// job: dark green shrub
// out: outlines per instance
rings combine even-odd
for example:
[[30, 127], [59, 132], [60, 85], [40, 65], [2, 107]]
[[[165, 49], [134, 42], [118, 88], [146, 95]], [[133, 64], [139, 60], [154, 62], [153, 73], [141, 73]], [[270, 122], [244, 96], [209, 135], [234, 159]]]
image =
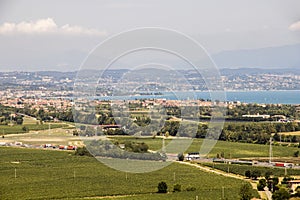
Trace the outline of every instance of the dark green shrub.
[[240, 189], [240, 194], [239, 192], [241, 199], [242, 200], [249, 200], [253, 197], [252, 193], [252, 189], [249, 183], [246, 183], [242, 185]]
[[183, 161], [184, 160], [184, 156], [183, 153], [179, 153], [178, 156], [177, 156], [179, 161]]
[[175, 184], [173, 188], [173, 192], [180, 192], [181, 190], [181, 185], [179, 184]]
[[196, 188], [192, 186], [188, 186], [186, 189], [186, 191], [195, 191], [196, 189]]
[[251, 171], [250, 170], [246, 170], [245, 172], [245, 176], [248, 178], [251, 178]]
[[258, 184], [257, 185], [257, 189], [260, 191], [264, 191], [264, 187], [265, 188], [267, 184], [265, 179], [260, 179]]
[[78, 147], [75, 152], [75, 155], [82, 156], [92, 156], [89, 151], [88, 151], [86, 147]]
[[167, 186], [166, 182], [163, 181], [159, 183], [158, 186], [158, 193], [167, 193], [168, 186]]

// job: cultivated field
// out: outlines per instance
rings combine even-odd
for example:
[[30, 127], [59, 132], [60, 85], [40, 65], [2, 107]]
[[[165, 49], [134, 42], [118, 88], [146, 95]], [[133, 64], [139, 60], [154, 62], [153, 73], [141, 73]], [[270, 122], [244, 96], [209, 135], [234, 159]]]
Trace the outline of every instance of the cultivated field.
[[[260, 171], [262, 176], [264, 176], [267, 171], [272, 173], [275, 176], [283, 177], [285, 174], [285, 170], [284, 168], [274, 167], [268, 167], [254, 166], [240, 165], [236, 164], [232, 164], [214, 163], [201, 163], [201, 165], [207, 166], [212, 168], [222, 170], [220, 171], [228, 172], [228, 169], [230, 173], [238, 174], [243, 176], [245, 175], [245, 171], [249, 170], [251, 171], [255, 170]], [[293, 169], [287, 168], [286, 171], [287, 175], [294, 175], [299, 176], [300, 174], [300, 169]]]
[[[204, 172], [192, 167], [174, 163], [166, 168], [155, 172], [142, 174], [132, 174], [113, 170], [100, 163], [91, 157], [82, 157], [76, 156], [71, 152], [67, 152], [18, 148], [0, 147], [0, 199], [78, 199], [86, 197], [109, 197], [113, 195], [134, 195], [132, 196], [124, 196], [119, 199], [159, 199], [193, 199], [197, 196], [201, 199], [211, 200], [220, 199], [222, 194], [222, 187], [224, 187], [224, 192], [225, 198], [232, 199], [238, 199], [238, 192], [241, 185], [244, 181]], [[168, 184], [170, 193], [166, 194], [156, 194], [157, 189], [157, 185], [160, 181], [164, 181]], [[174, 183], [181, 184], [184, 191], [188, 186], [195, 187], [197, 191], [186, 191], [175, 193], [171, 193]], [[174, 173], [176, 174], [174, 181]]]
[[[241, 158], [264, 157], [269, 157], [269, 145], [254, 144], [222, 141], [218, 141], [211, 151], [208, 156], [211, 157], [216, 157], [217, 154], [221, 154], [223, 152], [226, 158]], [[162, 138], [154, 138], [156, 139], [148, 138], [144, 138], [122, 137], [111, 137], [111, 139], [122, 141], [126, 141], [128, 140], [138, 142], [144, 142], [149, 145], [150, 150], [158, 150], [162, 148]], [[293, 157], [294, 152], [299, 150], [297, 147], [273, 146], [273, 157]], [[200, 148], [203, 143], [203, 139], [194, 139], [192, 144], [186, 151], [186, 153], [191, 152], [199, 152]], [[167, 145], [172, 139], [165, 139], [165, 145]]]

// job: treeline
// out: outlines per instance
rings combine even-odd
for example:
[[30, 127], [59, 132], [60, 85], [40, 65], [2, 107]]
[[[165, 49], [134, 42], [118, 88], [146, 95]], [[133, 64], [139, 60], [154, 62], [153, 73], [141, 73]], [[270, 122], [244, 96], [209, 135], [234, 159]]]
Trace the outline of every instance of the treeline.
[[[294, 119], [299, 117], [299, 113], [297, 111], [297, 107], [294, 105], [289, 105], [281, 104], [283, 105], [271, 104], [267, 104], [263, 106], [258, 104], [244, 104], [246, 105], [241, 105], [232, 107], [227, 110], [227, 117], [230, 118], [234, 118], [238, 119], [239, 118], [243, 115], [252, 114], [257, 114], [257, 113], [269, 115], [273, 116], [276, 115], [283, 115], [287, 117], [287, 118], [291, 118]], [[268, 119], [264, 119], [267, 120], [272, 120], [272, 118]]]
[[[225, 124], [220, 136], [220, 140], [229, 141], [233, 141], [253, 143], [264, 144], [268, 143], [272, 134], [275, 133], [274, 138], [275, 141], [280, 141], [279, 133], [283, 132], [287, 132], [300, 131], [300, 124], [295, 122], [281, 123], [272, 123], [268, 122], [264, 123], [226, 123]], [[298, 142], [300, 141], [300, 138], [296, 136], [286, 136], [282, 135], [281, 141]]]
[[[262, 105], [256, 104], [242, 104], [240, 105], [228, 106], [226, 112], [225, 119], [229, 120], [244, 121], [276, 121], [279, 119], [275, 117], [265, 118], [266, 119], [260, 118], [248, 118], [242, 117], [243, 115], [256, 114], [258, 113], [272, 116], [276, 116], [282, 115], [288, 118], [293, 119], [299, 119], [299, 109], [294, 105], [289, 105], [281, 104], [283, 105], [273, 104]], [[194, 113], [194, 117], [205, 120], [210, 118], [212, 111], [212, 107], [199, 107], [199, 108], [191, 106], [186, 106], [182, 108], [176, 106], [168, 107], [165, 108], [167, 115], [172, 116], [176, 116], [174, 117], [189, 119], [188, 113]]]
[[[93, 112], [81, 111], [76, 114], [74, 119], [72, 108], [64, 111], [60, 111], [51, 106], [47, 107], [47, 111], [40, 109], [31, 108], [25, 105], [24, 108], [16, 109], [15, 112], [23, 113], [30, 116], [35, 117], [39, 120], [47, 121], [56, 118], [63, 121], [75, 122], [73, 120], [86, 124], [99, 124], [101, 125], [116, 124], [115, 117], [111, 107], [110, 102], [103, 101], [101, 104], [95, 106], [95, 110]], [[242, 115], [253, 114], [266, 114], [272, 116], [278, 116], [282, 115], [290, 119], [299, 119], [299, 109], [294, 105], [285, 105], [269, 104], [265, 105], [253, 104], [242, 104], [240, 105], [228, 106], [225, 117], [226, 120], [245, 121], [277, 121], [279, 117], [271, 117], [267, 119], [259, 118], [248, 118], [242, 117]], [[208, 120], [210, 119], [213, 108], [206, 106], [199, 107], [189, 106], [180, 107], [176, 106], [169, 106], [164, 108], [165, 110], [165, 114], [170, 117], [173, 116], [179, 118], [197, 120]], [[150, 123], [152, 119], [147, 114], [139, 116], [132, 116], [129, 112], [129, 117], [134, 118], [137, 125], [144, 126]], [[140, 103], [129, 103], [129, 109], [133, 111], [135, 110], [146, 109], [142, 105], [142, 99]]]
[[34, 117], [38, 120], [45, 121], [50, 121], [54, 119], [55, 118], [62, 121], [74, 122], [72, 110], [70, 107], [68, 110], [63, 111], [59, 111], [55, 108], [50, 106], [46, 112], [44, 109], [29, 108], [31, 107], [26, 106], [23, 108], [16, 108], [16, 112], [18, 113], [22, 113], [29, 116]]
[[125, 145], [125, 151], [120, 148], [118, 143], [113, 144], [109, 141], [103, 141], [99, 140], [99, 141], [94, 140], [87, 144], [86, 145], [87, 149], [88, 148], [89, 152], [95, 156], [105, 157], [116, 158], [126, 159], [147, 160], [156, 160], [154, 161], [166, 160], [166, 156], [159, 153], [148, 153], [148, 147], [149, 146], [144, 143], [135, 143], [127, 142]]
[[[228, 122], [225, 123], [220, 135], [219, 140], [229, 141], [236, 142], [244, 142], [251, 143], [264, 144], [268, 143], [272, 134], [274, 134], [273, 138], [275, 141], [290, 142], [297, 143], [295, 142], [300, 142], [300, 136], [283, 135], [278, 133], [287, 132], [300, 131], [300, 124], [295, 122], [281, 123], [262, 122], [258, 123], [252, 122], [240, 122], [236, 123]], [[185, 135], [198, 138], [203, 138], [207, 137], [208, 128], [207, 124], [200, 123], [196, 131], [194, 130], [195, 125], [182, 124], [178, 121], [167, 121], [162, 129], [157, 133], [160, 135], [165, 134], [163, 135], [177, 136], [180, 127], [181, 131], [181, 137], [183, 133], [190, 133]], [[195, 134], [189, 134], [193, 132]], [[184, 126], [183, 128], [180, 126]]]
[[0, 105], [0, 125], [8, 125], [10, 122], [16, 124], [21, 125], [23, 122], [23, 116], [19, 115], [15, 115], [15, 110], [13, 108], [2, 106], [4, 105]]

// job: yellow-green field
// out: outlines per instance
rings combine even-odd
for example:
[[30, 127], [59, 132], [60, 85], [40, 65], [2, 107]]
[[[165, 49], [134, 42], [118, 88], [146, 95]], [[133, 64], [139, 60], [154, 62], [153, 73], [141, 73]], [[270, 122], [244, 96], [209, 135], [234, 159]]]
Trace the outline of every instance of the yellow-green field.
[[23, 125], [34, 124], [40, 124], [40, 121], [35, 119], [35, 118], [27, 116], [24, 116], [23, 119]]
[[[222, 195], [222, 187], [224, 187], [224, 196], [228, 199], [239, 199], [239, 189], [245, 181], [240, 180], [202, 171], [196, 168], [175, 163], [161, 170], [149, 173], [133, 174], [114, 170], [107, 167], [91, 157], [85, 157], [75, 156], [72, 152], [56, 151], [51, 151], [5, 147], [0, 147], [0, 200], [17, 199], [82, 199], [88, 197], [103, 197], [106, 199], [114, 195], [123, 197], [119, 199], [160, 200], [171, 199], [190, 200], [195, 199], [198, 195], [198, 199], [213, 200], [220, 199]], [[157, 194], [157, 186], [160, 181], [165, 181], [168, 186], [169, 194]], [[172, 193], [174, 183], [182, 185], [182, 192]], [[195, 187], [196, 191], [186, 191], [187, 187]], [[174, 172], [176, 175], [174, 180]], [[257, 192], [253, 193], [257, 196]]]

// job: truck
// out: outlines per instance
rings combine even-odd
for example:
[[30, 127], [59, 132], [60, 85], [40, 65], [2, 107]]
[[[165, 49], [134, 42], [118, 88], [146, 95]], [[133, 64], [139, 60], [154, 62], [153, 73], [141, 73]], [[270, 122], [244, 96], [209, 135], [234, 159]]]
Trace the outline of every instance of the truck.
[[200, 159], [200, 156], [198, 152], [191, 152], [193, 153], [188, 153], [186, 157], [187, 160], [191, 160]]
[[293, 168], [294, 166], [294, 164], [292, 163], [275, 163], [275, 166], [278, 167], [282, 167]]
[[76, 150], [77, 147], [72, 145], [68, 145], [70, 146], [67, 146], [67, 150]]

